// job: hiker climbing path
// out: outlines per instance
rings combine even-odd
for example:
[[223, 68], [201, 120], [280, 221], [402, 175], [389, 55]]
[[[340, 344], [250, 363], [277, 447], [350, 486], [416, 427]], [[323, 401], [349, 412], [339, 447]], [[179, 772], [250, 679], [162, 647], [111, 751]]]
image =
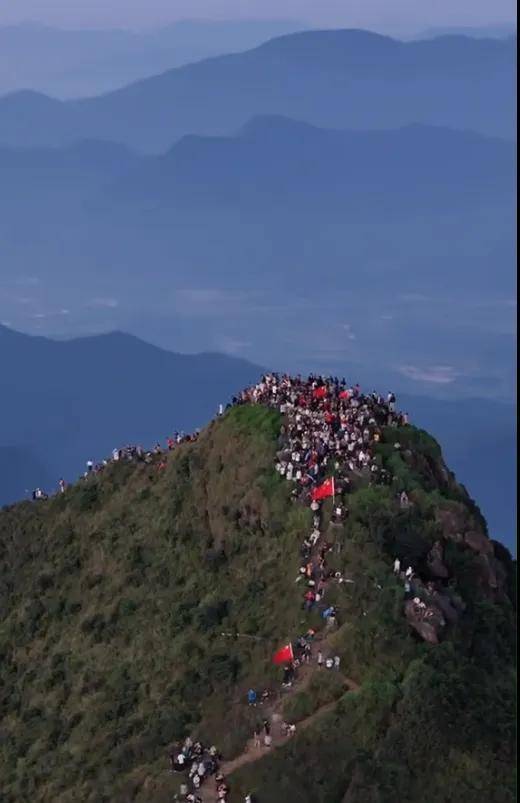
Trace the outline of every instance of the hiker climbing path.
[[[358, 684], [340, 673], [341, 656], [332, 652], [328, 638], [338, 627], [336, 606], [329, 603], [332, 587], [355, 580], [331, 568], [330, 554], [340, 542], [335, 534], [336, 527], [343, 529], [348, 517], [347, 496], [359, 482], [366, 484], [389, 482], [390, 476], [375, 458], [375, 446], [380, 440], [383, 428], [392, 424], [407, 424], [407, 417], [395, 413], [395, 396], [390, 392], [386, 400], [377, 394], [363, 395], [358, 385], [349, 388], [344, 379], [309, 376], [305, 379], [267, 373], [259, 383], [233, 400], [233, 404], [260, 404], [278, 411], [283, 416], [274, 470], [291, 485], [290, 499], [311, 509], [312, 529], [310, 534], [305, 534], [300, 549], [300, 569], [295, 581], [301, 589], [304, 615], [309, 616], [303, 634], [296, 638], [294, 633], [272, 658], [273, 662], [283, 667], [283, 699], [263, 709], [264, 731], [260, 734], [257, 730], [240, 754], [231, 760], [220, 763], [213, 777], [208, 777], [203, 767], [195, 789], [182, 800], [206, 803], [228, 800], [229, 778], [239, 767], [255, 762], [293, 738], [295, 733], [308, 728], [316, 719], [333, 710], [339, 700], [327, 703], [296, 724], [283, 722], [283, 705], [287, 697], [302, 689], [316, 673], [333, 672], [350, 691], [358, 691]], [[256, 705], [257, 693], [253, 688], [248, 693], [249, 705]], [[322, 503], [330, 499], [332, 503], [332, 512]], [[321, 624], [311, 628], [317, 613]]]
[[[267, 747], [262, 744], [255, 744], [254, 738], [248, 741], [243, 752], [230, 761], [223, 762], [220, 766], [220, 772], [228, 779], [237, 770], [241, 767], [258, 761], [270, 754], [273, 750], [285, 745], [293, 736], [286, 731], [283, 727], [284, 722], [282, 714], [279, 710], [288, 697], [286, 697], [266, 713], [270, 721], [272, 742], [271, 746]], [[334, 700], [322, 706], [310, 715], [297, 723], [296, 732], [298, 733], [310, 726], [320, 717], [334, 710], [339, 700]], [[216, 799], [216, 793], [214, 783], [210, 780], [208, 784], [202, 787], [199, 794], [203, 803], [214, 803]], [[355, 681], [341, 674], [339, 675], [347, 690], [354, 691], [359, 691], [360, 687]], [[305, 682], [297, 685], [294, 690], [299, 691], [304, 687], [313, 675], [317, 672], [327, 670], [316, 670], [306, 675]]]

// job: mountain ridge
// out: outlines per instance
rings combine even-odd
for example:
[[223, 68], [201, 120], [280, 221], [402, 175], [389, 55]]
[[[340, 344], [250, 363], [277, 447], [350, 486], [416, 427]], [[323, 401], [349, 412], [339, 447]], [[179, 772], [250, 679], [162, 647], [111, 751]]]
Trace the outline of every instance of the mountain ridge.
[[[95, 98], [62, 102], [29, 95], [12, 95], [0, 100], [1, 144], [63, 144], [77, 138], [111, 138], [150, 153], [162, 150], [185, 133], [221, 134], [237, 128], [254, 113], [283, 113], [329, 127], [344, 127], [354, 122], [357, 129], [393, 126], [409, 122], [412, 113], [426, 123], [445, 124], [513, 137], [514, 127], [509, 102], [514, 49], [510, 43], [497, 40], [453, 39], [403, 43], [377, 34], [347, 31], [304, 32], [277, 38], [257, 48], [181, 67]], [[279, 83], [280, 54], [287, 69], [287, 80]], [[412, 69], [417, 77], [412, 88], [406, 78]], [[429, 103], [426, 108], [422, 96], [429, 90]], [[485, 117], [479, 109], [484, 106], [489, 110]], [[143, 118], [147, 120], [146, 130], [142, 126]], [[367, 42], [373, 51], [369, 56]]]
[[[376, 801], [381, 793], [389, 800], [420, 799], [427, 778], [430, 803], [445, 801], [446, 784], [504, 803], [514, 800], [514, 647], [513, 566], [505, 549], [488, 540], [480, 514], [445, 466], [438, 446], [427, 434], [407, 425], [382, 427], [379, 442], [370, 440], [381, 471], [393, 475], [390, 486], [354, 471], [349, 489], [336, 492], [339, 520], [330, 499], [320, 503], [316, 559], [323, 544], [327, 570], [325, 601], [300, 609], [307, 582], [294, 584], [294, 577], [310, 570], [299, 550], [316, 524], [309, 506], [275, 468], [291, 437], [277, 408], [245, 398], [191, 440], [147, 461], [118, 459], [47, 501], [21, 504], [0, 512], [1, 699], [4, 709], [2, 772], [7, 803], [28, 795], [38, 803], [65, 803], [72, 794], [93, 802], [101, 793], [116, 802], [167, 803], [184, 777], [166, 772], [169, 753], [173, 763], [187, 735], [218, 748], [230, 772], [228, 803], [239, 803], [247, 793], [282, 803], [287, 793], [283, 778], [301, 803]], [[276, 749], [247, 764], [237, 761], [257, 722], [275, 712], [296, 725], [296, 735], [280, 744], [273, 718]], [[273, 652], [290, 638], [298, 656], [310, 638], [311, 660], [290, 692], [279, 692], [281, 672], [270, 665]], [[342, 669], [360, 688], [345, 693], [333, 671], [317, 665], [320, 645], [326, 655], [338, 655]], [[258, 707], [247, 706], [247, 690], [267, 688], [271, 696]], [[439, 643], [424, 643], [429, 626], [444, 631]], [[404, 567], [413, 566], [411, 581], [418, 603], [405, 588]], [[203, 780], [203, 800], [211, 800], [214, 779]], [[335, 608], [334, 621], [325, 626], [322, 612]], [[431, 752], [444, 747], [442, 766]], [[76, 749], [89, 739], [88, 755]]]
[[[173, 425], [188, 431], [200, 426], [221, 404], [227, 401], [237, 386], [246, 384], [264, 371], [259, 365], [220, 354], [178, 355], [144, 342], [135, 336], [117, 333], [111, 337], [100, 335], [67, 342], [18, 333], [0, 325], [0, 352], [5, 370], [5, 382], [0, 381], [4, 407], [3, 424], [0, 428], [0, 446], [23, 447], [29, 454], [27, 468], [18, 470], [16, 484], [6, 461], [0, 483], [0, 488], [9, 489], [0, 499], [1, 504], [24, 498], [31, 487], [39, 486], [49, 491], [56, 487], [60, 476], [70, 481], [84, 470], [86, 459], [100, 460], [115, 447], [129, 442], [151, 447], [159, 439], [162, 443]], [[513, 546], [515, 483], [515, 452], [510, 436], [515, 421], [514, 406], [477, 399], [445, 401], [399, 392], [400, 403], [420, 425], [432, 431], [442, 443], [451, 463], [473, 497], [480, 499], [495, 537]], [[497, 467], [492, 477], [485, 477], [478, 466], [482, 448]], [[164, 391], [158, 397], [150, 388], [154, 389], [159, 377]], [[40, 472], [33, 469], [36, 460], [41, 464]], [[358, 376], [353, 366], [350, 374]]]

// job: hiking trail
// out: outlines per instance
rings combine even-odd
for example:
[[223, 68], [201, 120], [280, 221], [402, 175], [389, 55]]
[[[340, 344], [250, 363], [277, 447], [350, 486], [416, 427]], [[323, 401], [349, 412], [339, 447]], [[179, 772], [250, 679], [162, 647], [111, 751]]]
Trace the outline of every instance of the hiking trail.
[[[240, 767], [257, 761], [270, 754], [273, 750], [282, 746], [295, 737], [286, 733], [282, 727], [284, 721], [281, 711], [288, 696], [284, 696], [269, 708], [264, 709], [266, 719], [270, 720], [271, 728], [272, 744], [267, 748], [263, 743], [263, 736], [260, 736], [260, 745], [256, 744], [253, 738], [248, 741], [243, 751], [233, 759], [223, 762], [218, 770], [227, 778]], [[306, 728], [321, 716], [333, 710], [341, 697], [320, 707], [310, 715], [296, 723], [296, 733]], [[216, 803], [216, 793], [213, 778], [207, 783], [202, 786], [198, 793], [202, 799], [203, 803]], [[305, 672], [306, 666], [301, 667], [304, 671], [303, 678], [292, 688], [289, 696], [304, 688], [316, 672], [326, 672], [335, 670], [320, 669], [308, 667], [310, 671]], [[347, 690], [359, 692], [360, 687], [357, 682], [341, 673], [335, 673], [342, 679]]]

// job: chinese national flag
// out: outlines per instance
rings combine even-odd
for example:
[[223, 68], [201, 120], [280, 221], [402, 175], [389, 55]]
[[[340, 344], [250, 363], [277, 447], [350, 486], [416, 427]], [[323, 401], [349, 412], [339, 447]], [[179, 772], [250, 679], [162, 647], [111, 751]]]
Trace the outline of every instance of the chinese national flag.
[[325, 386], [320, 386], [315, 389], [313, 393], [315, 399], [322, 399], [326, 397], [327, 395], [327, 390]]
[[326, 480], [319, 486], [313, 489], [311, 493], [312, 500], [316, 501], [330, 497], [334, 496], [335, 492], [334, 483], [334, 477], [331, 477]]
[[294, 657], [293, 652], [292, 644], [287, 644], [275, 653], [273, 657], [273, 663], [278, 664], [282, 664], [292, 662]]

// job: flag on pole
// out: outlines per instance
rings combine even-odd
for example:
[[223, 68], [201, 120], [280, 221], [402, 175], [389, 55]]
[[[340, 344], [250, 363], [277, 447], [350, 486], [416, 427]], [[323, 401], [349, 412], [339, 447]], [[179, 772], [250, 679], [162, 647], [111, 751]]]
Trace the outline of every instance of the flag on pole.
[[318, 501], [330, 497], [334, 497], [335, 494], [334, 477], [329, 477], [331, 478], [326, 479], [322, 484], [315, 488], [311, 492], [311, 497], [313, 501]]
[[294, 658], [292, 644], [290, 643], [280, 649], [274, 654], [273, 659], [273, 663], [278, 664], [282, 664], [292, 662]]

